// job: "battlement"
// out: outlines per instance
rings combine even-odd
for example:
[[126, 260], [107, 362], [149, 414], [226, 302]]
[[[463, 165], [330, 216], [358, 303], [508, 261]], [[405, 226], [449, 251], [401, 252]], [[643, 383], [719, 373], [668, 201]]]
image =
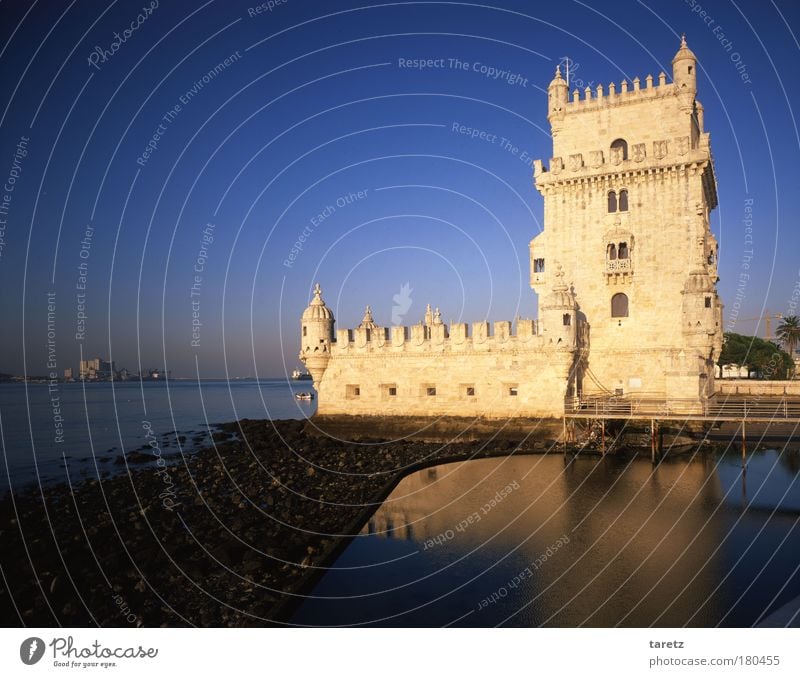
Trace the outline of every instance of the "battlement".
[[403, 326], [342, 329], [336, 331], [336, 340], [331, 347], [331, 357], [368, 353], [390, 354], [405, 353], [417, 354], [422, 353], [514, 351], [522, 349], [540, 349], [550, 345], [567, 348], [573, 347], [550, 339], [539, 320], [517, 318], [516, 325], [510, 321], [460, 323], [427, 325], [423, 323], [409, 326]]
[[560, 180], [575, 178], [590, 174], [618, 173], [637, 170], [654, 165], [668, 166], [678, 164], [702, 163], [711, 160], [709, 133], [701, 133], [694, 138], [690, 135], [659, 139], [649, 142], [637, 142], [623, 148], [611, 148], [591, 150], [587, 153], [571, 153], [565, 158], [561, 156], [550, 158], [548, 167], [540, 160], [534, 160], [534, 178], [538, 181], [547, 179], [549, 175]]
[[604, 84], [598, 84], [594, 91], [588, 86], [584, 89], [582, 98], [580, 89], [572, 90], [566, 109], [566, 114], [591, 110], [603, 107], [626, 105], [676, 95], [676, 89], [674, 83], [666, 81], [667, 75], [662, 71], [658, 75], [658, 82], [654, 85], [654, 77], [649, 73], [645, 78], [643, 87], [639, 77], [634, 78], [629, 84], [628, 80], [623, 80], [619, 85], [619, 91], [617, 91], [617, 83], [610, 83], [604, 93]]

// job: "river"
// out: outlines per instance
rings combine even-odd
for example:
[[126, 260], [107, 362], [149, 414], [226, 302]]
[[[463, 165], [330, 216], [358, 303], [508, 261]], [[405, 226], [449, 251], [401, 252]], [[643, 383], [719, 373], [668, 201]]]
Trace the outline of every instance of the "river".
[[455, 463], [422, 470], [403, 479], [296, 611], [290, 622], [301, 625], [464, 626], [749, 626], [800, 594], [800, 491], [798, 455], [768, 449], [750, 455], [744, 478], [738, 449], [725, 453], [702, 453], [668, 459], [655, 468], [643, 458], [606, 457], [522, 456]]
[[[1, 493], [11, 486], [16, 488], [41, 482], [47, 483], [108, 475], [118, 469], [113, 462], [121, 453], [142, 448], [148, 441], [148, 429], [158, 438], [167, 453], [190, 452], [207, 443], [208, 431], [216, 424], [243, 419], [274, 419], [305, 418], [314, 414], [316, 402], [299, 402], [292, 393], [311, 390], [310, 381], [264, 380], [172, 380], [168, 381], [59, 383], [52, 389], [46, 384], [0, 383], [0, 439], [3, 455]], [[186, 438], [182, 442], [173, 431]]]

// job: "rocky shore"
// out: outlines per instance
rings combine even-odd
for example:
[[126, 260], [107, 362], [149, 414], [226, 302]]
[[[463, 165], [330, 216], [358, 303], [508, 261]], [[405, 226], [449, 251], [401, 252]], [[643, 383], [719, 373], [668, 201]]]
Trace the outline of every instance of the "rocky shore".
[[555, 441], [542, 439], [520, 445], [506, 439], [438, 444], [410, 440], [384, 443], [379, 440], [346, 442], [323, 435], [303, 421], [244, 421], [222, 425], [209, 446], [170, 464], [161, 452], [131, 451], [124, 460], [126, 473], [103, 479], [31, 489], [0, 498], [1, 582], [0, 605], [4, 626], [247, 626], [281, 623], [317, 578], [401, 478], [411, 470], [446, 461], [544, 450]]
[[[390, 442], [370, 437], [375, 422], [354, 435], [335, 421], [243, 421], [219, 426], [208, 446], [188, 455], [164, 454], [158, 443], [118, 458], [125, 473], [79, 483], [37, 487], [0, 497], [0, 606], [3, 626], [260, 626], [285, 623], [295, 607], [403, 476], [417, 469], [445, 462], [514, 454], [575, 452], [581, 447], [556, 445], [562, 423], [542, 422], [534, 434], [507, 429], [500, 434], [463, 436], [447, 443], [433, 443], [431, 430]], [[631, 453], [628, 443], [616, 446], [617, 453]], [[597, 452], [597, 445], [586, 445], [582, 452]]]

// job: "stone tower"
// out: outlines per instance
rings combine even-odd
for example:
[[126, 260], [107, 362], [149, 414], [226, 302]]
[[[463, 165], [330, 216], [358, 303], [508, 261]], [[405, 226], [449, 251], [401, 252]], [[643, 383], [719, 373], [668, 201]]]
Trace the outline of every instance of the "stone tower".
[[548, 88], [548, 112], [554, 153], [547, 168], [541, 161], [534, 162], [534, 182], [544, 200], [544, 231], [530, 242], [531, 284], [543, 304], [559, 273], [573, 290], [580, 316], [591, 328], [591, 345], [576, 387], [579, 395], [627, 395], [670, 400], [676, 407], [695, 412], [714, 390], [714, 364], [721, 348], [721, 304], [717, 294], [717, 244], [709, 225], [710, 213], [718, 203], [709, 134], [703, 130], [703, 108], [697, 100], [696, 58], [683, 39], [673, 62], [671, 84], [664, 73], [630, 81], [570, 94], [558, 69]]
[[322, 297], [322, 291], [318, 282], [314, 288], [314, 296], [309, 305], [302, 314], [301, 323], [301, 351], [299, 357], [312, 377], [315, 389], [318, 387], [330, 359], [331, 351], [331, 345], [334, 339], [334, 329], [335, 319], [333, 313], [326, 305]]

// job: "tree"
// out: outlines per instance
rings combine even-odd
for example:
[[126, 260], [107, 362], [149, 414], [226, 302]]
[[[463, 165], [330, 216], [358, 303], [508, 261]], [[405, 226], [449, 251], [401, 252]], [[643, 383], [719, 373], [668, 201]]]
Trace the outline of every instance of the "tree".
[[793, 367], [793, 362], [790, 356], [773, 343], [757, 337], [747, 336], [734, 333], [725, 333], [725, 340], [718, 364], [722, 365], [731, 364], [746, 366], [752, 371], [758, 371], [761, 378], [769, 380], [784, 380]]
[[800, 342], [800, 318], [794, 315], [783, 317], [781, 322], [776, 331], [776, 335], [783, 345], [791, 357], [794, 357], [796, 348]]

